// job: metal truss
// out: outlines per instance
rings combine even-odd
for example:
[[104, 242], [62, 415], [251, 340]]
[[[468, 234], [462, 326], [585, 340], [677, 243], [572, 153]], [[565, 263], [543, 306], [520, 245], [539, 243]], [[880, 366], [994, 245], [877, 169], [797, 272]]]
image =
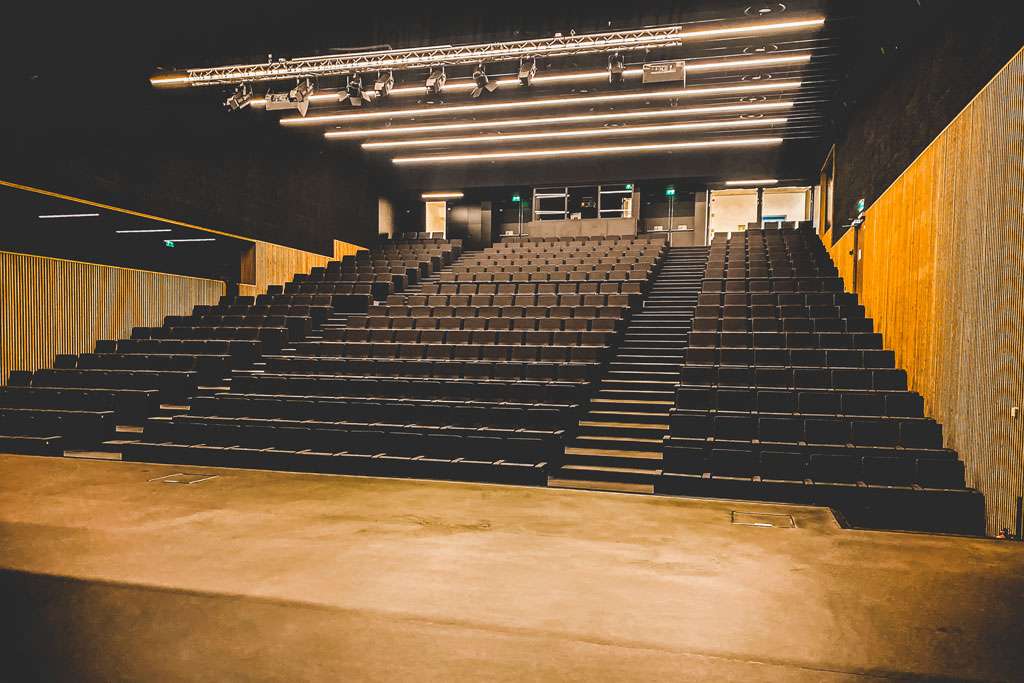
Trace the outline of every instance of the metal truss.
[[363, 72], [397, 71], [514, 60], [533, 57], [557, 57], [590, 53], [671, 47], [694, 41], [816, 28], [825, 23], [823, 18], [795, 19], [786, 21], [749, 21], [726, 26], [704, 25], [700, 28], [686, 27], [680, 25], [579, 35], [559, 35], [549, 38], [457, 46], [448, 45], [400, 50], [377, 51], [340, 55], [317, 56], [252, 64], [189, 69], [171, 74], [155, 76], [151, 81], [157, 87], [201, 87], [293, 79], [339, 76]]

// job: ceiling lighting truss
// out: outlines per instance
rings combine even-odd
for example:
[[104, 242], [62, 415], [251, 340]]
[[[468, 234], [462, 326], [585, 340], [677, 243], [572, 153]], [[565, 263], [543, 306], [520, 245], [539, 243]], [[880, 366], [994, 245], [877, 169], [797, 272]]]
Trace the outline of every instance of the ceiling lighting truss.
[[231, 85], [240, 83], [337, 76], [370, 71], [390, 71], [439, 68], [443, 65], [475, 64], [534, 58], [546, 58], [623, 50], [639, 50], [670, 47], [697, 41], [743, 37], [822, 28], [825, 20], [822, 16], [781, 20], [757, 20], [716, 26], [701, 24], [699, 28], [681, 25], [599, 33], [559, 35], [549, 38], [456, 46], [449, 45], [401, 50], [391, 50], [279, 60], [264, 63], [188, 69], [184, 71], [159, 74], [150, 78], [151, 85], [160, 88], [181, 88]]

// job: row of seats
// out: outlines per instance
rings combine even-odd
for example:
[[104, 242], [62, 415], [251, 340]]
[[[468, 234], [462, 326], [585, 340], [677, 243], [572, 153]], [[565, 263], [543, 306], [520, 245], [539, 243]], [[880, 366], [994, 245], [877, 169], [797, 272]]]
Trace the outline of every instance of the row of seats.
[[[311, 333], [315, 320], [310, 316], [290, 316], [271, 314], [225, 315], [211, 313], [188, 316], [167, 316], [164, 320], [164, 325], [171, 328], [178, 327], [241, 327], [264, 328], [286, 328], [289, 339], [294, 340], [303, 339]], [[315, 322], [322, 323], [327, 316], [322, 316]]]
[[857, 306], [858, 302], [855, 294], [844, 292], [754, 293], [739, 293], [703, 292], [698, 295], [698, 311], [703, 307], [707, 306], [719, 308], [739, 307], [797, 305], [802, 306], [820, 305], [837, 306]]
[[[390, 297], [384, 304], [390, 306], [405, 306], [409, 307], [426, 306], [434, 307], [441, 306], [461, 307], [466, 306], [480, 307], [491, 306], [499, 307], [514, 306], [576, 307], [586, 305], [607, 305], [607, 300], [590, 299], [595, 303], [585, 304], [583, 296], [611, 296], [616, 293], [601, 294], [595, 291], [581, 294], [575, 293], [564, 293], [478, 294], [427, 294]], [[637, 300], [638, 294], [627, 293], [629, 303]]]
[[38, 437], [61, 436], [65, 447], [88, 446], [96, 444], [113, 437], [116, 428], [114, 412], [110, 411], [15, 407], [0, 407], [0, 434]]
[[813, 368], [895, 368], [895, 352], [881, 349], [749, 348], [735, 348], [713, 347], [711, 348], [691, 348], [686, 350], [685, 357], [687, 365], [734, 366], [767, 366]]
[[233, 368], [244, 367], [257, 360], [262, 353], [262, 343], [258, 340], [198, 340], [176, 339], [125, 339], [121, 340], [98, 340], [95, 347], [95, 353], [187, 354], [231, 356]]
[[554, 403], [579, 404], [587, 400], [589, 388], [586, 382], [565, 380], [456, 378], [433, 379], [421, 377], [381, 376], [357, 374], [295, 374], [268, 372], [235, 371], [232, 378], [232, 391], [244, 394], [314, 395], [319, 396], [344, 395], [356, 395], [372, 397], [395, 397], [428, 399], [501, 400], [529, 402], [541, 396]]
[[699, 332], [791, 332], [820, 333], [824, 332], [869, 333], [873, 331], [873, 320], [869, 318], [851, 317], [813, 317], [811, 307], [799, 307], [801, 315], [797, 317], [775, 315], [770, 317], [758, 311], [758, 317], [746, 318], [737, 317], [727, 318], [720, 318], [701, 316], [693, 318], [692, 329]]
[[552, 317], [493, 317], [480, 315], [466, 318], [452, 317], [398, 317], [376, 316], [350, 320], [349, 329], [396, 329], [490, 331], [498, 332], [509, 331], [527, 332], [536, 330], [543, 331], [616, 331], [621, 325], [625, 309], [617, 307], [589, 307], [586, 314], [579, 317], [568, 318]]
[[705, 279], [702, 284], [702, 293], [713, 293], [717, 292], [730, 293], [734, 292], [765, 293], [772, 292], [779, 293], [802, 292], [843, 292], [843, 284], [841, 278], [835, 277], [786, 277], [784, 278], [760, 278], [756, 279], [738, 278], [731, 279], [719, 278], [713, 278]]
[[213, 396], [197, 397], [191, 403], [189, 414], [234, 417], [272, 418], [393, 423], [406, 421], [418, 424], [473, 426], [495, 426], [503, 428], [524, 428], [529, 425], [532, 429], [576, 431], [581, 407], [577, 404], [536, 403], [532, 402], [400, 398], [355, 396], [304, 396], [228, 393]]
[[201, 326], [197, 325], [153, 328], [133, 328], [131, 339], [177, 339], [200, 340], [206, 339], [213, 340], [259, 340], [262, 344], [262, 350], [267, 353], [272, 353], [283, 348], [289, 339], [289, 333], [287, 328], [277, 327], [239, 327], [217, 326]]
[[85, 410], [107, 412], [113, 412], [119, 424], [140, 423], [146, 417], [157, 412], [159, 408], [159, 392], [151, 389], [103, 389], [26, 386], [0, 386], [0, 406], [7, 407], [42, 408], [65, 410]]
[[642, 295], [646, 288], [646, 283], [637, 281], [610, 281], [600, 282], [595, 281], [576, 283], [515, 283], [516, 289], [502, 289], [503, 285], [480, 283], [443, 283], [422, 285], [420, 296], [443, 295], [502, 295], [523, 296], [551, 294], [565, 295], [610, 294], [616, 293]]
[[681, 381], [685, 385], [779, 388], [824, 388], [878, 390], [907, 390], [907, 377], [905, 370], [893, 368], [879, 368], [863, 369], [851, 368], [732, 366], [704, 366], [687, 364], [682, 368]]
[[562, 282], [609, 281], [648, 280], [650, 276], [649, 270], [645, 267], [630, 269], [609, 269], [574, 270], [574, 269], [543, 271], [522, 270], [518, 271], [496, 271], [464, 273], [448, 272], [439, 274], [439, 282], [452, 282], [456, 283], [481, 282], [485, 283], [498, 282], [504, 283], [519, 282]]
[[763, 348], [846, 349], [882, 349], [881, 334], [870, 332], [824, 332], [818, 333], [796, 332], [716, 332], [694, 331], [689, 334], [689, 343], [691, 347], [735, 348]]
[[608, 309], [617, 309], [620, 315], [624, 316], [628, 311], [628, 298], [624, 301], [615, 295], [607, 298], [593, 298], [589, 300], [595, 303], [583, 303], [584, 299], [560, 305], [557, 295], [540, 295], [533, 304], [479, 305], [470, 304], [453, 306], [442, 303], [436, 305], [412, 306], [387, 304], [371, 307], [367, 312], [367, 318], [442, 318], [446, 317], [475, 318], [517, 318], [522, 317], [545, 318], [598, 318], [603, 310], [606, 314]]
[[801, 414], [784, 415], [768, 413], [730, 411], [717, 408], [712, 410], [672, 409], [670, 417], [672, 434], [686, 434], [688, 438], [710, 438], [727, 440], [868, 446], [900, 446], [906, 448], [942, 449], [942, 434], [940, 425], [928, 418], [898, 418], [883, 416], [829, 416]]
[[[472, 342], [468, 333], [462, 333], [463, 339], [455, 339], [456, 331], [446, 334], [446, 343], [404, 342], [301, 342], [295, 345], [295, 354], [313, 357], [361, 358], [443, 359], [509, 361], [523, 361], [536, 360], [561, 362], [570, 361], [588, 363], [601, 361], [607, 353], [607, 345], [581, 344], [578, 335], [572, 345], [554, 345], [551, 333], [539, 333], [540, 337], [529, 339], [524, 335], [516, 342], [503, 343], [492, 340], [485, 342]], [[600, 341], [587, 337], [588, 341]]]
[[[492, 379], [558, 379], [572, 381], [593, 381], [599, 372], [600, 364], [588, 362], [568, 362], [564, 360], [538, 361], [539, 347], [519, 346], [520, 353], [531, 357], [514, 360], [482, 359], [490, 347], [481, 345], [451, 345], [445, 350], [451, 352], [453, 358], [432, 358], [426, 359], [413, 357], [323, 358], [303, 356], [265, 356], [267, 367], [271, 372], [325, 374], [379, 375], [385, 376]], [[390, 351], [401, 354], [403, 349], [387, 346], [380, 349], [381, 354]], [[420, 352], [422, 347], [414, 346], [406, 352], [412, 356]], [[457, 350], [461, 356], [474, 356], [482, 360], [455, 356]], [[587, 347], [573, 347], [582, 353]]]
[[905, 391], [875, 391], [826, 389], [820, 390], [731, 388], [681, 385], [676, 390], [675, 407], [683, 409], [789, 414], [910, 417], [923, 417], [923, 398], [915, 392]]
[[413, 423], [379, 424], [351, 421], [295, 420], [242, 417], [176, 415], [171, 419], [150, 418], [145, 425], [144, 438], [158, 443], [163, 440], [177, 442], [249, 447], [280, 447], [321, 450], [341, 444], [357, 452], [383, 453], [413, 456], [470, 457], [483, 452], [496, 459], [524, 463], [559, 462], [562, 456], [564, 434], [559, 430], [441, 425], [426, 425]]
[[932, 488], [964, 488], [964, 466], [950, 451], [940, 451], [932, 454], [888, 453], [882, 449], [862, 448], [863, 454], [855, 452], [842, 453], [816, 452], [814, 448], [794, 450], [763, 444], [758, 449], [743, 449], [741, 444], [726, 443], [686, 445], [672, 444], [667, 448], [663, 466], [669, 472], [701, 475], [743, 477], [758, 477], [769, 480], [856, 483], [883, 485], [916, 485]]
[[[359, 342], [421, 344], [446, 344], [517, 345], [524, 344], [570, 346], [610, 346], [614, 341], [616, 333], [598, 328], [590, 329], [585, 327], [579, 330], [564, 330], [558, 331], [536, 330], [531, 331], [489, 330], [396, 329], [344, 329], [332, 330], [325, 334], [325, 342]], [[576, 320], [584, 325], [588, 321]]]
[[49, 368], [36, 371], [31, 380], [32, 386], [47, 387], [80, 388], [125, 389], [156, 389], [162, 403], [179, 403], [195, 393], [198, 382], [198, 374], [193, 371], [161, 370], [125, 370], [69, 368]]

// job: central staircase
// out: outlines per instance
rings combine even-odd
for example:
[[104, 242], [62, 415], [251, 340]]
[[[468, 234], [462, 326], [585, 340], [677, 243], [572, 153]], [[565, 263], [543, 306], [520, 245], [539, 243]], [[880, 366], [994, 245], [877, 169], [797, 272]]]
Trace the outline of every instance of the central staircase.
[[669, 249], [646, 297], [643, 310], [633, 315], [624, 332], [622, 343], [611, 360], [586, 413], [580, 423], [577, 438], [566, 449], [563, 465], [549, 477], [549, 486], [652, 493], [655, 477], [661, 473], [662, 439], [669, 431], [669, 410], [673, 407], [675, 392], [708, 255], [708, 247], [679, 247]]

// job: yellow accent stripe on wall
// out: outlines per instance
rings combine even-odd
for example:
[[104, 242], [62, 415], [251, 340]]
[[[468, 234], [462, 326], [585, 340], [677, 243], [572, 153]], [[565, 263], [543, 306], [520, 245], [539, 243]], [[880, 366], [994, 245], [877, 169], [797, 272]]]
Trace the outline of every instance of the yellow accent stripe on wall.
[[[966, 464], [968, 483], [985, 494], [988, 533], [1015, 526], [1016, 497], [1024, 495], [1024, 417], [1011, 418], [1011, 408], [1024, 408], [1024, 163], [1024, 50], [1017, 54], [866, 212], [866, 221], [857, 239], [861, 253], [856, 290], [887, 346], [895, 351], [897, 366], [907, 369], [910, 388], [924, 395], [927, 413], [943, 424], [945, 445], [957, 450]], [[850, 230], [830, 250], [849, 288], [852, 283], [854, 234]]]
[[195, 304], [215, 304], [225, 291], [224, 283], [219, 281], [16, 253], [0, 251], [0, 383], [6, 383], [10, 370], [34, 370], [52, 365], [56, 354], [92, 352], [98, 339], [127, 338], [134, 326], [155, 326], [161, 324], [164, 316], [189, 314]]

